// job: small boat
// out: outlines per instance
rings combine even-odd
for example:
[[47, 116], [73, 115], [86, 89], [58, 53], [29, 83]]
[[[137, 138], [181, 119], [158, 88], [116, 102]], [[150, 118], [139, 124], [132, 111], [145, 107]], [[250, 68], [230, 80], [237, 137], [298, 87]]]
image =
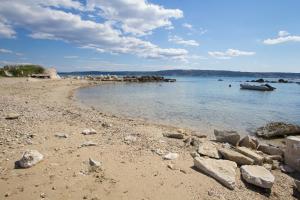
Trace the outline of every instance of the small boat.
[[251, 90], [266, 91], [272, 91], [276, 89], [276, 88], [271, 86], [268, 84], [256, 85], [244, 84], [240, 84], [240, 88], [243, 89]]

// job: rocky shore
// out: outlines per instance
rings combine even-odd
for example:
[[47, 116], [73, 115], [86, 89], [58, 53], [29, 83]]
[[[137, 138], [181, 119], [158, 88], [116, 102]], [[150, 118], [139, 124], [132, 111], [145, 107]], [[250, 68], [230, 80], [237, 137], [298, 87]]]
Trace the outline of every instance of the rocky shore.
[[[55, 80], [43, 80], [20, 78], [2, 78], [0, 84], [0, 199], [144, 199], [250, 199], [296, 199], [300, 197], [293, 179], [298, 175], [283, 162], [283, 153], [287, 144], [283, 143], [277, 147], [268, 145], [271, 141], [263, 141], [250, 136], [242, 137], [237, 132], [215, 131], [215, 137], [202, 133], [189, 130], [149, 123], [145, 121], [128, 119], [106, 114], [92, 108], [88, 108], [81, 105], [72, 98], [74, 90], [81, 87], [86, 87], [96, 84], [110, 84], [98, 81], [69, 79]], [[275, 132], [272, 128], [278, 126], [291, 128], [289, 125], [275, 124], [259, 129], [259, 135], [269, 138], [270, 134], [285, 135], [283, 131]]]

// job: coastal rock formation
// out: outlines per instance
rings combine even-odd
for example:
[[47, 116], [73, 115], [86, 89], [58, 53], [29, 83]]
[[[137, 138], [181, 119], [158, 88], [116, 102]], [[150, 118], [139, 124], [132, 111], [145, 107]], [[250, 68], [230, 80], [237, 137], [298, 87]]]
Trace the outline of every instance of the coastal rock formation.
[[258, 128], [256, 132], [256, 135], [260, 137], [267, 138], [282, 137], [292, 135], [299, 135], [300, 133], [300, 126], [285, 123], [281, 122], [274, 122], [272, 123], [268, 123], [266, 126]]
[[82, 131], [83, 136], [84, 135], [88, 135], [97, 134], [96, 130], [92, 129], [86, 129]]
[[173, 153], [171, 152], [163, 156], [163, 159], [168, 160], [173, 160], [177, 158], [178, 158], [179, 155], [177, 153]]
[[275, 178], [271, 173], [270, 171], [265, 168], [261, 166], [253, 165], [243, 165], [241, 168], [241, 173], [244, 180], [249, 183], [255, 185], [259, 187], [268, 189], [272, 188], [273, 184], [274, 184]]
[[283, 150], [280, 149], [280, 148], [266, 144], [261, 144], [258, 146], [258, 150], [261, 151], [266, 154], [271, 155], [278, 155], [282, 156], [283, 154]]
[[220, 153], [224, 159], [232, 161], [238, 164], [239, 165], [252, 165], [254, 162], [254, 160], [242, 154], [230, 149], [224, 148], [220, 149], [219, 150]]
[[300, 171], [300, 137], [291, 136], [286, 139], [286, 147], [284, 155], [284, 158], [285, 164], [289, 165], [289, 166], [298, 171]]
[[248, 135], [246, 136], [242, 139], [241, 140], [239, 143], [239, 146], [245, 147], [253, 149], [257, 149], [259, 143], [258, 142], [256, 138], [254, 137], [252, 137]]
[[179, 139], [184, 139], [184, 134], [182, 133], [164, 133], [163, 136], [165, 137]]
[[228, 143], [234, 146], [238, 146], [237, 145], [240, 139], [240, 135], [235, 131], [226, 131], [214, 130], [214, 134], [216, 138], [216, 140], [217, 142]]
[[236, 183], [236, 172], [237, 164], [234, 162], [226, 160], [217, 160], [208, 158], [196, 157], [194, 159], [194, 166], [202, 172], [214, 178], [230, 189], [234, 190]]
[[17, 113], [11, 113], [7, 114], [8, 115], [4, 118], [8, 120], [18, 119], [20, 115]]
[[264, 157], [258, 154], [250, 149], [249, 149], [245, 147], [238, 147], [236, 150], [240, 153], [254, 160], [255, 164], [262, 165], [264, 160]]
[[36, 150], [28, 150], [23, 153], [22, 158], [15, 163], [17, 167], [24, 168], [29, 168], [35, 165], [41, 161], [43, 160], [43, 155]]
[[200, 143], [198, 150], [198, 153], [201, 155], [207, 156], [213, 158], [217, 158], [217, 159], [221, 158], [221, 154], [220, 156], [218, 149], [218, 144], [213, 142], [207, 141], [208, 142]]

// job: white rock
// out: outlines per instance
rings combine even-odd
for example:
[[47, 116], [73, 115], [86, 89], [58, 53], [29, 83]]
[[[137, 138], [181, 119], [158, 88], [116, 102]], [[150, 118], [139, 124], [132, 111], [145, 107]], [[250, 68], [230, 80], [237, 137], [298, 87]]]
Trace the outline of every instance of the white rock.
[[200, 143], [198, 150], [198, 152], [200, 155], [204, 155], [212, 158], [217, 158], [217, 159], [221, 158], [221, 154], [220, 156], [219, 152], [217, 148], [218, 146], [219, 145], [213, 142], [207, 141], [208, 142]]
[[10, 113], [4, 118], [9, 120], [18, 119], [20, 115], [17, 113]]
[[225, 186], [232, 190], [235, 188], [236, 184], [236, 172], [237, 164], [234, 162], [226, 160], [219, 160], [208, 158], [199, 157], [195, 157], [194, 160], [194, 166], [201, 171], [217, 180]]
[[243, 165], [241, 168], [241, 173], [244, 180], [249, 183], [257, 186], [262, 188], [266, 188], [268, 189], [272, 188], [273, 184], [274, 184], [275, 178], [270, 171], [265, 168], [261, 166], [255, 165]]
[[171, 153], [171, 152], [167, 154], [162, 157], [166, 160], [173, 160], [177, 158], [178, 158], [179, 155], [176, 153]]
[[60, 138], [67, 138], [70, 136], [67, 134], [62, 133], [59, 133], [55, 134], [55, 137]]
[[29, 168], [35, 165], [41, 161], [43, 160], [43, 155], [36, 150], [28, 150], [24, 152], [21, 159], [18, 161], [16, 163], [17, 166], [23, 168]]
[[89, 158], [89, 162], [90, 166], [99, 167], [101, 167], [101, 162], [94, 160], [91, 158]]
[[97, 130], [92, 129], [86, 129], [82, 131], [82, 134], [85, 135], [90, 135], [98, 133], [95, 131]]
[[136, 142], [137, 138], [137, 137], [130, 135], [127, 136], [123, 139], [127, 142]]
[[80, 146], [83, 147], [91, 146], [95, 146], [98, 144], [92, 141], [87, 141], [85, 142]]

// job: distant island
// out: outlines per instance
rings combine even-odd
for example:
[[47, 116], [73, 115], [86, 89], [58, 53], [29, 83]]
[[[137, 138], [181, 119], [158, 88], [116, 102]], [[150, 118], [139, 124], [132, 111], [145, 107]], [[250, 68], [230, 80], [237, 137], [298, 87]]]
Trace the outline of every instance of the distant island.
[[98, 75], [107, 75], [130, 76], [202, 76], [207, 77], [211, 76], [226, 77], [248, 77], [271, 78], [300, 78], [300, 73], [295, 73], [273, 72], [246, 72], [236, 71], [216, 70], [163, 70], [159, 71], [92, 71], [70, 72], [60, 72], [59, 74], [62, 76], [72, 75], [75, 76]]

